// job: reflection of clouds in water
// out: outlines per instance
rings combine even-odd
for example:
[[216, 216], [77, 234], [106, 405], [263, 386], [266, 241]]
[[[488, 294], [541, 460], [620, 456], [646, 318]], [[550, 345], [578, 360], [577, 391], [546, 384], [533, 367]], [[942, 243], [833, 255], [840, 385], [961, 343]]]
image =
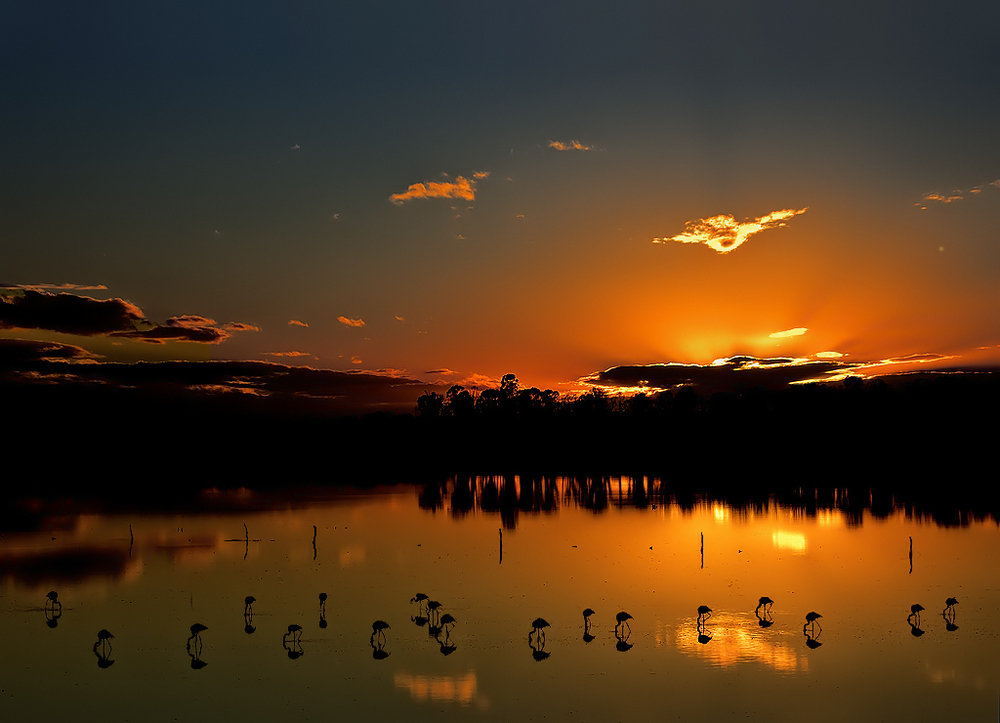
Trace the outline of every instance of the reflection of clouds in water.
[[394, 685], [398, 688], [408, 690], [413, 700], [455, 701], [464, 706], [476, 701], [480, 708], [488, 707], [486, 701], [478, 695], [478, 687], [476, 673], [471, 670], [461, 676], [437, 676], [415, 675], [403, 672], [397, 672], [394, 676]]
[[798, 650], [799, 636], [793, 631], [784, 631], [769, 629], [765, 632], [758, 628], [756, 618], [749, 614], [720, 613], [716, 612], [704, 626], [706, 633], [712, 636], [711, 641], [706, 644], [699, 643], [696, 618], [692, 617], [681, 621], [672, 635], [666, 628], [657, 632], [657, 645], [672, 645], [685, 654], [701, 658], [716, 666], [727, 668], [743, 663], [756, 663], [765, 665], [780, 673], [808, 672], [808, 659]]
[[805, 553], [806, 549], [806, 534], [777, 530], [772, 533], [772, 541], [775, 548], [791, 551], [797, 553]]

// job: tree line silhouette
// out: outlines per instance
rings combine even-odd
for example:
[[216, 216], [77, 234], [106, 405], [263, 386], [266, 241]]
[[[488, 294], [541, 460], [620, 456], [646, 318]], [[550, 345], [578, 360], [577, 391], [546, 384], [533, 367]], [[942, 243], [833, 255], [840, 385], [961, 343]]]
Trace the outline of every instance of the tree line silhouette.
[[[367, 485], [441, 480], [462, 475], [575, 476], [596, 479], [617, 475], [665, 479], [677, 496], [708, 494], [734, 500], [794, 492], [805, 485], [828, 489], [852, 486], [894, 499], [929, 505], [958, 521], [968, 509], [979, 515], [1000, 510], [998, 485], [982, 471], [991, 463], [1000, 397], [1000, 372], [911, 375], [894, 380], [849, 378], [841, 383], [809, 384], [770, 389], [761, 386], [703, 394], [693, 387], [657, 393], [611, 395], [599, 389], [575, 396], [520, 385], [514, 374], [505, 375], [498, 387], [475, 392], [460, 386], [419, 396], [412, 414], [333, 415], [321, 400], [235, 394], [213, 395], [150, 388], [132, 389], [94, 384], [0, 384], [5, 412], [6, 472], [2, 496], [82, 494], [157, 503], [211, 486], [283, 487], [336, 484]], [[30, 488], [19, 488], [19, 481], [33, 480]]]

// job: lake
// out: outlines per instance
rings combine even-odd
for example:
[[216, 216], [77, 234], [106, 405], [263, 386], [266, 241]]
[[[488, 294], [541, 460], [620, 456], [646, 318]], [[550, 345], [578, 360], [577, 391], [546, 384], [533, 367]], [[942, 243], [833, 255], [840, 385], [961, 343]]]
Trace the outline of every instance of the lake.
[[[26, 502], [23, 528], [8, 524], [0, 544], [0, 631], [6, 644], [0, 692], [4, 720], [99, 718], [109, 720], [545, 720], [996, 721], [1000, 696], [997, 612], [1000, 608], [1000, 531], [994, 518], [963, 517], [945, 526], [900, 505], [876, 514], [852, 499], [849, 513], [839, 492], [805, 507], [769, 501], [740, 506], [700, 498], [678, 501], [655, 479], [508, 478], [367, 489], [311, 489], [294, 492], [205, 491], [196, 504], [138, 511], [66, 502]], [[804, 616], [813, 610], [823, 617], [808, 625]], [[376, 619], [391, 627], [373, 636]], [[549, 625], [534, 631], [537, 617]]]

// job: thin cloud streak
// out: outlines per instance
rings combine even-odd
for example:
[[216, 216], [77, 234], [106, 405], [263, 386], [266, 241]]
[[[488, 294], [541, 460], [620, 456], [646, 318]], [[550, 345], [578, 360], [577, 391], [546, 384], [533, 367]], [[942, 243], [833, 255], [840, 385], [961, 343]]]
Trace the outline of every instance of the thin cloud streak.
[[584, 144], [577, 140], [572, 140], [567, 143], [560, 141], [550, 141], [548, 147], [552, 148], [558, 151], [587, 151], [594, 150], [594, 146], [589, 146]]
[[747, 241], [750, 236], [765, 230], [786, 226], [785, 221], [808, 210], [807, 207], [798, 210], [786, 209], [775, 211], [753, 220], [746, 220], [739, 222], [731, 215], [720, 215], [686, 223], [684, 232], [671, 237], [658, 237], [653, 239], [653, 243], [657, 244], [671, 241], [688, 244], [694, 243], [703, 244], [722, 254], [729, 253]]

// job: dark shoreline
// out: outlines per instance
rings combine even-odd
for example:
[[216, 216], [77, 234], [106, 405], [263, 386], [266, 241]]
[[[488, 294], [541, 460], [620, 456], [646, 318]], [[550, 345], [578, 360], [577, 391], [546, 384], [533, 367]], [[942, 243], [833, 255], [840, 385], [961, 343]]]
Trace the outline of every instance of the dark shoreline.
[[0, 500], [78, 498], [136, 507], [184, 504], [206, 488], [276, 490], [305, 487], [371, 486], [400, 483], [432, 484], [479, 475], [540, 480], [557, 476], [596, 480], [619, 476], [658, 481], [654, 496], [684, 500], [705, 497], [749, 505], [799, 498], [826, 496], [834, 490], [852, 490], [855, 495], [911, 504], [941, 520], [1000, 516], [995, 447], [1000, 405], [1000, 373], [918, 376], [893, 387], [881, 380], [835, 385], [806, 385], [777, 390], [759, 388], [702, 396], [690, 390], [660, 397], [622, 398], [593, 395], [558, 405], [500, 404], [491, 409], [439, 410], [435, 413], [332, 416], [320, 402], [235, 395], [219, 397], [163, 391], [60, 385], [0, 384], [7, 430]]

